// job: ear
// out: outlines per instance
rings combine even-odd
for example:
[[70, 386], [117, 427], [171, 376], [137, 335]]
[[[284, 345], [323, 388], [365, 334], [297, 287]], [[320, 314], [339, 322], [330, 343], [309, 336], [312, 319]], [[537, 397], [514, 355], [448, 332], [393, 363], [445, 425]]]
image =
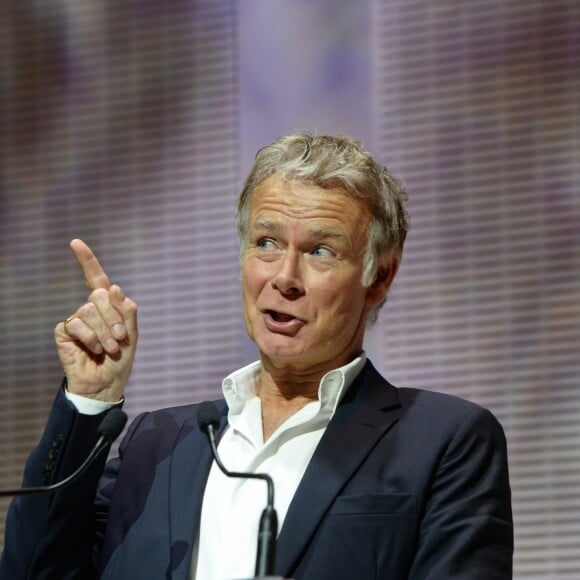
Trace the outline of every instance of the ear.
[[379, 266], [373, 284], [367, 289], [366, 302], [368, 307], [374, 307], [383, 303], [386, 297], [388, 291], [394, 279], [399, 267], [399, 258], [392, 258], [389, 263]]

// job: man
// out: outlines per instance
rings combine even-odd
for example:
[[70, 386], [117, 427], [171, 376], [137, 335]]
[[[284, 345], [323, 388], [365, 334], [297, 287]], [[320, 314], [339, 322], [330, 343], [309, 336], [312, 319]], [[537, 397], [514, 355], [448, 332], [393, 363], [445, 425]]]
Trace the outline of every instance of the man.
[[[364, 329], [375, 319], [398, 269], [407, 228], [403, 187], [353, 139], [302, 134], [285, 137], [259, 151], [238, 204], [238, 228], [241, 250], [244, 321], [259, 352], [259, 362], [231, 374], [223, 382], [219, 451], [228, 469], [270, 473], [276, 485], [276, 509], [281, 522], [275, 572], [295, 579], [510, 578], [513, 538], [505, 441], [501, 427], [488, 411], [460, 399], [425, 391], [395, 388], [379, 375], [363, 352]], [[207, 442], [196, 425], [197, 405], [145, 413], [134, 421], [120, 448], [120, 457], [104, 468], [102, 463], [71, 488], [52, 497], [16, 499], [10, 508], [2, 567], [2, 578], [236, 578], [253, 576], [258, 519], [266, 497], [262, 482], [227, 479], [214, 465]], [[26, 466], [25, 485], [37, 485], [54, 443], [50, 481], [58, 480], [78, 465], [92, 447], [101, 413], [122, 401], [137, 343], [136, 305], [108, 278], [88, 246], [76, 239], [71, 244], [91, 292], [88, 301], [55, 329], [55, 339], [67, 381], [57, 396], [44, 436]]]

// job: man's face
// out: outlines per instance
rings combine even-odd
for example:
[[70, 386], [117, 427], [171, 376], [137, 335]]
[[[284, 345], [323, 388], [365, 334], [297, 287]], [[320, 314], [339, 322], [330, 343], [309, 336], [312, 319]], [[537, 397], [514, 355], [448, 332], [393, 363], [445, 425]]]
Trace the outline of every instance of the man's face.
[[275, 175], [264, 180], [254, 191], [250, 204], [247, 245], [242, 261], [243, 309], [248, 334], [258, 346], [263, 363], [272, 365], [276, 368], [306, 372], [325, 372], [348, 362], [361, 351], [368, 307], [380, 303], [385, 292], [374, 287], [364, 288], [361, 281], [370, 215], [368, 203], [340, 189], [329, 190], [303, 182], [288, 182]]

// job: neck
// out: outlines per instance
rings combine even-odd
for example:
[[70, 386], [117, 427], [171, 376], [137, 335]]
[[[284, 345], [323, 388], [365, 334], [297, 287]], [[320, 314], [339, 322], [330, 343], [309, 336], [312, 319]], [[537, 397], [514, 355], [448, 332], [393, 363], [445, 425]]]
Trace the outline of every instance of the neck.
[[268, 439], [276, 429], [290, 417], [310, 402], [318, 400], [318, 393], [321, 380], [326, 373], [347, 363], [357, 355], [353, 355], [342, 361], [334, 361], [332, 368], [324, 366], [302, 370], [294, 368], [275, 366], [271, 361], [262, 359], [262, 365], [258, 395], [261, 401], [263, 432], [264, 442]]
[[259, 390], [259, 397], [261, 401], [263, 432], [264, 442], [268, 439], [276, 429], [290, 417], [309, 403], [318, 399], [319, 380], [297, 381], [290, 379], [276, 380], [267, 372], [263, 370]]

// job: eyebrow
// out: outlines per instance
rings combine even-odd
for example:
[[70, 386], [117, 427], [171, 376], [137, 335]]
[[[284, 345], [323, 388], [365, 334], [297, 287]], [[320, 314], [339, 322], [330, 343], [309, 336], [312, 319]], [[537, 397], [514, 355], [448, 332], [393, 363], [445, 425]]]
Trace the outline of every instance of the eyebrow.
[[330, 228], [317, 228], [310, 231], [311, 235], [318, 239], [335, 239], [341, 241], [347, 242], [348, 238], [342, 231]]
[[256, 230], [256, 229], [272, 231], [275, 232], [281, 230], [279, 223], [273, 220], [265, 218], [261, 218], [254, 221], [250, 223], [250, 230]]
[[[309, 230], [309, 235], [317, 239], [333, 239], [344, 242], [348, 244], [348, 237], [341, 230], [330, 228], [314, 228]], [[260, 218], [251, 223], [250, 230], [253, 231], [260, 230], [275, 233], [281, 231], [282, 227], [278, 221], [265, 218]]]

